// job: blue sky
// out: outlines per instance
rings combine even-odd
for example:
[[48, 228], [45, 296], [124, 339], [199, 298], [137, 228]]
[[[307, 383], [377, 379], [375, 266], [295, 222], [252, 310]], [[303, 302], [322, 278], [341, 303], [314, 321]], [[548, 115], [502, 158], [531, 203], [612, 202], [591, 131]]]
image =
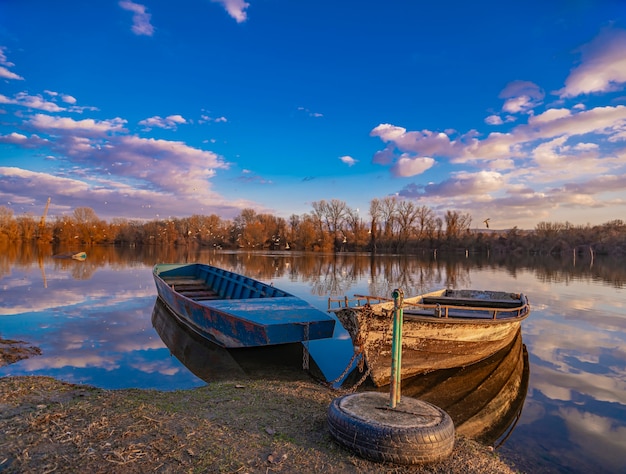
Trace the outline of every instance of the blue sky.
[[470, 214], [476, 228], [488, 217], [492, 228], [534, 228], [540, 221], [598, 224], [626, 217], [626, 6], [622, 0], [476, 1], [397, 1], [189, 0], [97, 1], [4, 0], [0, 2], [0, 205], [38, 217], [51, 196], [50, 217], [68, 215], [78, 206], [92, 207], [100, 218], [154, 219], [214, 213], [230, 219], [246, 207], [284, 217], [312, 211], [312, 201], [340, 199], [368, 221], [369, 201], [395, 195], [432, 208], [440, 216], [450, 209]]

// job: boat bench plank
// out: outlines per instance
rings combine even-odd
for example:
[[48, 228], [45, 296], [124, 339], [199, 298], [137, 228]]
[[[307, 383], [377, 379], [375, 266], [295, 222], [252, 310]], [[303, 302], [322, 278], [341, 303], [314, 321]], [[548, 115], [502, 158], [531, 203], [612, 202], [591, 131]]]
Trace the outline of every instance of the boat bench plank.
[[197, 278], [192, 276], [188, 277], [181, 276], [171, 277], [163, 276], [162, 279], [167, 283], [171, 285], [188, 285], [193, 284], [206, 286], [206, 282], [202, 279]]
[[440, 296], [436, 297], [423, 297], [423, 304], [438, 304], [456, 306], [464, 306], [496, 308], [515, 308], [520, 306], [520, 302], [513, 300], [500, 300], [490, 299], [480, 300], [469, 298], [449, 297]]
[[210, 289], [209, 285], [197, 283], [198, 284], [194, 283], [192, 284], [170, 284], [170, 286], [174, 287], [177, 291], [179, 290], [186, 291], [184, 290], [203, 289]]
[[171, 285], [175, 290], [179, 292], [200, 291], [206, 290], [209, 288], [205, 285], [182, 285], [178, 284], [180, 285]]
[[[493, 319], [493, 312], [489, 311], [471, 310], [466, 310], [466, 311], [455, 308], [455, 309], [449, 311], [448, 319], [454, 319], [458, 318], [469, 319], [475, 319], [479, 320], [484, 319]], [[447, 319], [443, 314], [440, 317], [435, 315], [433, 310], [405, 310], [403, 312], [404, 316], [416, 316], [429, 317], [439, 319]], [[504, 319], [516, 315], [501, 308], [497, 313], [498, 319]]]
[[179, 293], [189, 298], [195, 299], [202, 298], [208, 298], [217, 299], [222, 297], [219, 294], [213, 291], [207, 289], [199, 291], [182, 291], [178, 290]]

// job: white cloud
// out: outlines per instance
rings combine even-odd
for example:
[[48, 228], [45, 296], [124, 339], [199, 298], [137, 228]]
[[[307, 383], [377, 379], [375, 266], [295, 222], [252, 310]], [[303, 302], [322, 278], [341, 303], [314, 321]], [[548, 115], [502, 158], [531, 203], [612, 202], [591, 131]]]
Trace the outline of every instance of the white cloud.
[[454, 175], [449, 179], [439, 184], [430, 184], [424, 187], [424, 192], [426, 195], [435, 194], [439, 196], [478, 195], [484, 195], [488, 193], [502, 189], [506, 181], [502, 174], [495, 171], [482, 171], [475, 173], [460, 172]]
[[418, 175], [423, 173], [435, 164], [435, 159], [428, 157], [412, 157], [405, 155], [399, 158], [396, 163], [392, 166], [391, 171], [392, 174], [397, 177], [409, 177]]
[[34, 148], [48, 145], [48, 141], [36, 135], [32, 135], [29, 137], [19, 133], [13, 132], [9, 134], [4, 136], [0, 135], [0, 143], [6, 143], [19, 145], [25, 148]]
[[213, 122], [214, 123], [225, 123], [229, 121], [226, 117], [222, 116], [215, 118], [214, 118], [207, 114], [201, 114], [198, 123], [201, 124]]
[[499, 95], [500, 98], [506, 99], [504, 104], [502, 110], [508, 113], [516, 113], [527, 112], [541, 104], [545, 95], [542, 89], [534, 83], [527, 81], [513, 81], [504, 88]]
[[70, 132], [74, 134], [83, 134], [100, 137], [107, 136], [109, 133], [126, 131], [124, 126], [127, 121], [120, 118], [99, 121], [92, 119], [75, 120], [68, 117], [57, 117], [41, 114], [37, 114], [27, 122], [31, 126], [41, 131], [49, 133], [52, 132]]
[[150, 117], [139, 122], [139, 124], [145, 126], [148, 130], [154, 127], [175, 130], [177, 127], [177, 125], [184, 124], [188, 123], [186, 119], [180, 115], [170, 115], [170, 116], [163, 118], [159, 116]]
[[[29, 126], [44, 134], [50, 134], [48, 147], [60, 155], [73, 162], [93, 168], [95, 175], [115, 176], [122, 182], [129, 179], [142, 184], [138, 187], [162, 191], [180, 196], [184, 195], [202, 197], [208, 197], [208, 180], [216, 174], [215, 170], [228, 168], [228, 164], [215, 153], [191, 147], [181, 142], [143, 138], [129, 135], [124, 127], [126, 121], [118, 118], [98, 121], [92, 119], [76, 120], [66, 117], [54, 117], [38, 114], [28, 122]], [[185, 121], [181, 116], [171, 116], [173, 122]], [[15, 141], [25, 139], [18, 137], [8, 137]]]
[[306, 113], [308, 116], [316, 118], [321, 118], [325, 116], [323, 114], [318, 112], [314, 112], [309, 109], [305, 107], [299, 106], [301, 107], [297, 107], [297, 110]]
[[247, 13], [245, 10], [251, 5], [243, 0], [210, 0], [214, 3], [218, 3], [222, 5], [230, 16], [236, 20], [239, 23], [245, 22], [247, 19]]
[[567, 109], [549, 109], [541, 114], [534, 116], [529, 117], [528, 122], [531, 125], [536, 125], [551, 122], [562, 118], [572, 116], [571, 111]]
[[4, 66], [0, 66], [0, 78], [8, 79], [13, 80], [23, 80], [24, 78], [10, 71], [5, 67]]
[[350, 167], [351, 167], [359, 161], [353, 158], [354, 157], [348, 156], [347, 155], [339, 158], [342, 162], [346, 164]]
[[440, 154], [444, 155], [452, 153], [452, 143], [448, 135], [442, 132], [436, 132], [428, 130], [416, 131], [408, 132], [405, 128], [396, 126], [389, 124], [380, 124], [370, 132], [370, 136], [378, 136], [384, 142], [391, 143], [400, 150], [422, 155], [430, 156]]
[[154, 33], [154, 28], [150, 22], [151, 18], [150, 14], [146, 12], [146, 6], [127, 0], [123, 0], [119, 2], [119, 6], [124, 9], [133, 12], [133, 24], [131, 30], [137, 35], [152, 36]]
[[49, 112], [60, 112], [66, 110], [65, 108], [59, 107], [56, 103], [46, 100], [40, 95], [30, 95], [24, 92], [16, 93], [13, 99], [0, 94], [0, 104], [7, 104], [16, 105], [27, 108], [41, 110]]
[[1, 46], [0, 47], [0, 78], [12, 80], [24, 80], [24, 78], [9, 70], [9, 69], [15, 65], [13, 63], [8, 61], [5, 52], [6, 48]]
[[0, 46], [0, 65], [9, 66], [7, 67], [12, 67], [15, 65], [11, 62], [9, 62], [7, 57], [5, 53], [6, 49], [6, 47]]
[[626, 30], [606, 30], [591, 42], [580, 48], [581, 56], [581, 64], [573, 70], [565, 82], [565, 87], [558, 92], [561, 98], [575, 97], [584, 94], [615, 91], [626, 82]]
[[485, 119], [485, 123], [486, 123], [490, 125], [500, 125], [504, 123], [501, 117], [497, 115], [490, 115]]

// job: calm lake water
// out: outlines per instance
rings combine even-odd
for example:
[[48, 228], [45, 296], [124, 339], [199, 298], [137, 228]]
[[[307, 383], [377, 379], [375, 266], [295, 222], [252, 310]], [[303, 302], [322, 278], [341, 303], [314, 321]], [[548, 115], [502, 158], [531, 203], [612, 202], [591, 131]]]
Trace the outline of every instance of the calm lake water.
[[[280, 377], [291, 371], [302, 373], [301, 352], [260, 354], [256, 351], [230, 353], [172, 333], [167, 311], [158, 305], [151, 269], [156, 262], [204, 262], [275, 284], [326, 311], [328, 298], [357, 294], [388, 296], [397, 287], [409, 295], [444, 287], [487, 289], [527, 293], [533, 310], [522, 326], [522, 341], [527, 351], [527, 363], [513, 362], [510, 367], [525, 367], [526, 379], [518, 377], [515, 388], [496, 389], [483, 404], [499, 407], [503, 393], [513, 390], [522, 410], [493, 421], [514, 426], [498, 452], [526, 472], [626, 473], [626, 261], [585, 256], [556, 259], [549, 257], [521, 260], [481, 257], [434, 259], [430, 256], [378, 256], [347, 254], [329, 255], [285, 253], [221, 252], [180, 250], [93, 248], [84, 262], [52, 258], [50, 248], [34, 249], [3, 249], [0, 256], [0, 338], [18, 339], [41, 348], [43, 354], [0, 368], [0, 375], [49, 375], [65, 381], [113, 389], [132, 387], [168, 390], [192, 388], [234, 376]], [[333, 340], [311, 342], [310, 353], [328, 381], [343, 373], [353, 353], [347, 333], [338, 324]], [[521, 360], [521, 342], [508, 360]]]

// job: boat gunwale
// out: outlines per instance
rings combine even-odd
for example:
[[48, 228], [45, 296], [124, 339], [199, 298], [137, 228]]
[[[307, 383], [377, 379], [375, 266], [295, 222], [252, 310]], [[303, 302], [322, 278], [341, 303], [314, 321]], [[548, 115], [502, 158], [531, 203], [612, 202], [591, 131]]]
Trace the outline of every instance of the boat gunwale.
[[[444, 289], [408, 298], [402, 301], [403, 316], [412, 321], [417, 321], [442, 323], [449, 322], [455, 324], [498, 324], [521, 321], [527, 318], [530, 314], [530, 304], [526, 295], [520, 293], [519, 298], [511, 299], [511, 303], [520, 300], [521, 305], [513, 307], [500, 307], [496, 305], [500, 301], [504, 304], [504, 300], [491, 300], [494, 304], [490, 306], [458, 305], [437, 303], [421, 303], [426, 298], [447, 298], [441, 295], [449, 290]], [[359, 312], [366, 310], [371, 311], [375, 317], [391, 317], [394, 308], [391, 304], [395, 301], [391, 298], [376, 296], [355, 294], [353, 300], [346, 297], [342, 299], [328, 299], [328, 307], [327, 311], [335, 314], [339, 317], [338, 313], [348, 310]], [[476, 312], [474, 316], [467, 316], [450, 313], [450, 311]], [[421, 310], [426, 311], [430, 310], [433, 314], [425, 314], [413, 313], [405, 307], [411, 307], [415, 311]], [[463, 298], [468, 301], [490, 301], [476, 298]], [[481, 291], [481, 293], [499, 294], [505, 292], [489, 291]], [[332, 303], [339, 303], [339, 308], [331, 308]], [[357, 301], [356, 306], [349, 306], [350, 301]], [[366, 300], [365, 304], [361, 305], [361, 300]], [[379, 301], [371, 305], [370, 301]], [[464, 290], [452, 290], [456, 291], [466, 291]], [[487, 313], [483, 315], [478, 312]]]

